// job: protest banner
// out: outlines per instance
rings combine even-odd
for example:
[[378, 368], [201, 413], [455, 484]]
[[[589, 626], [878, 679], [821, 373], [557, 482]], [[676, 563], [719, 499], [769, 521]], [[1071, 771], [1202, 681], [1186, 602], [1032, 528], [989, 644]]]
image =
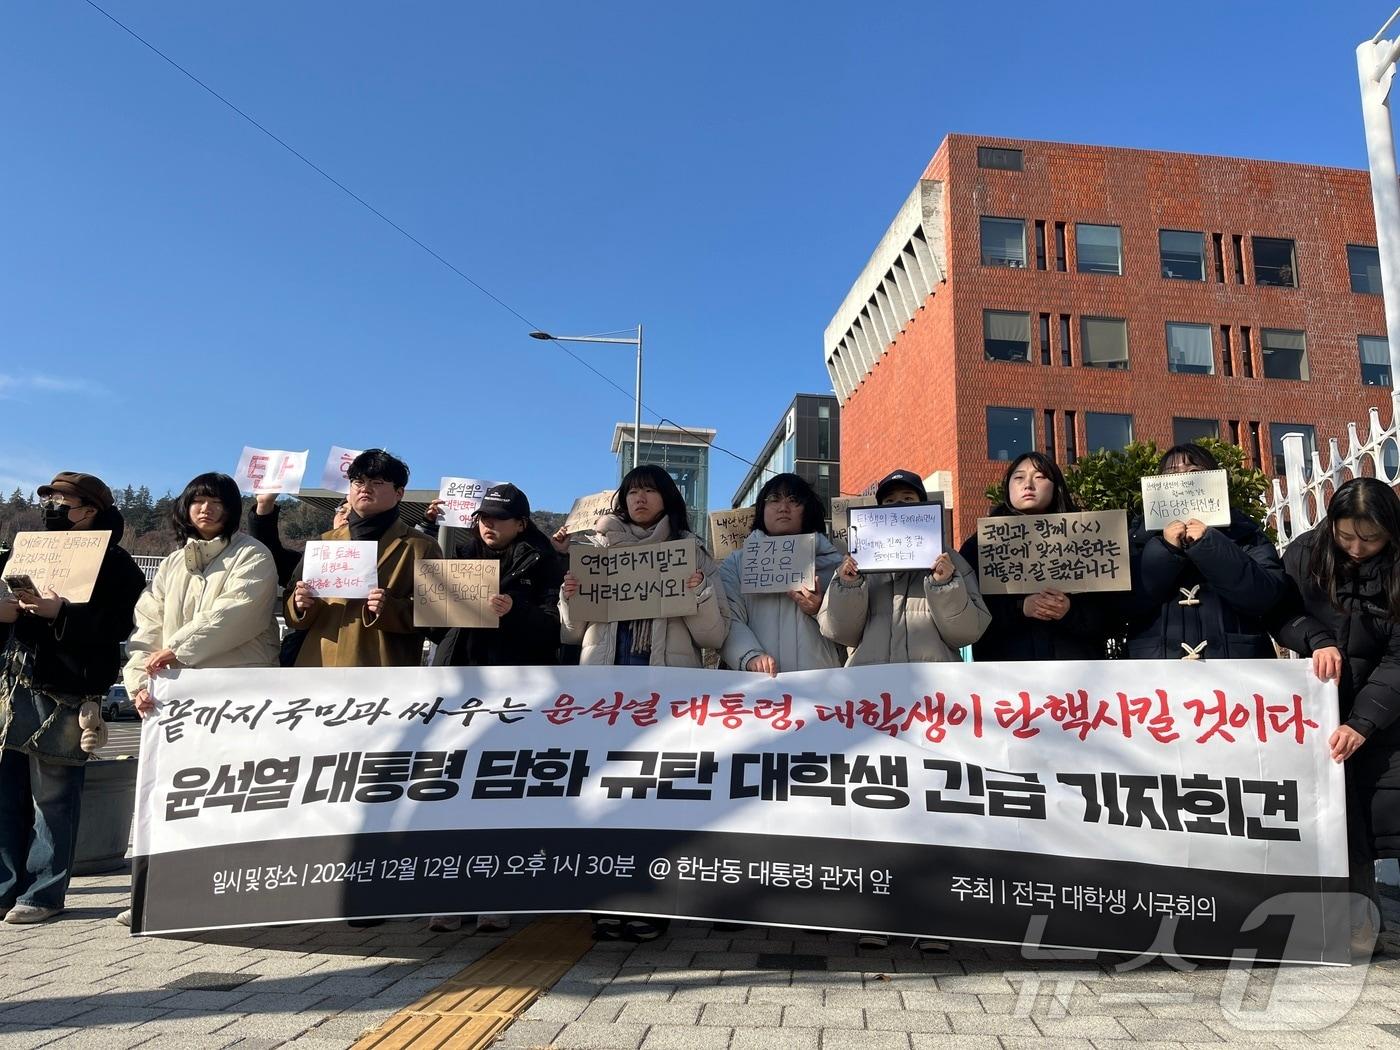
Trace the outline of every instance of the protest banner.
[[437, 520], [437, 525], [460, 528], [468, 528], [472, 526], [483, 497], [488, 489], [502, 483], [469, 478], [443, 477], [440, 482], [439, 499], [443, 501], [444, 506]]
[[655, 667], [545, 667], [183, 670], [154, 679], [155, 713], [143, 722], [133, 857], [133, 932], [147, 934], [364, 917], [562, 911], [622, 913], [1155, 955], [1347, 963], [1349, 942], [1343, 771], [1325, 745], [1337, 722], [1336, 685], [1316, 680], [1307, 661], [1059, 661], [1052, 685], [1036, 663], [883, 665], [777, 675]]
[[344, 448], [339, 446], [332, 446], [323, 468], [321, 483], [321, 488], [328, 491], [344, 494], [349, 494], [350, 485], [347, 473], [351, 463], [363, 451]]
[[710, 512], [709, 519], [711, 552], [716, 561], [724, 561], [731, 553], [742, 548], [753, 527], [753, 507], [746, 507]]
[[849, 552], [849, 509], [853, 507], [868, 507], [877, 505], [874, 494], [843, 497], [833, 497], [831, 501], [831, 524], [830, 537], [834, 545], [843, 551]]
[[811, 533], [770, 537], [760, 532], [753, 532], [745, 539], [740, 569], [741, 594], [784, 593], [800, 588], [814, 589], [816, 581], [815, 567], [816, 535]]
[[1030, 594], [1051, 587], [1070, 593], [1076, 592], [1129, 590], [1131, 585], [1126, 517], [1124, 510], [992, 517], [978, 519], [978, 552], [979, 586], [983, 594]]
[[1160, 531], [1174, 521], [1186, 522], [1194, 518], [1209, 526], [1228, 526], [1231, 521], [1227, 471], [1216, 470], [1142, 477], [1141, 481], [1145, 530]]
[[371, 590], [378, 586], [377, 575], [378, 544], [373, 541], [310, 541], [305, 545], [302, 578], [317, 598], [367, 598]]
[[309, 450], [299, 452], [253, 448], [244, 446], [233, 476], [242, 492], [254, 494], [277, 493], [295, 494], [299, 492], [306, 467]]
[[12, 554], [5, 564], [4, 573], [6, 577], [29, 576], [40, 596], [51, 587], [57, 594], [73, 604], [82, 604], [89, 601], [112, 535], [111, 531], [85, 531], [73, 532], [21, 532], [14, 535]]
[[849, 528], [849, 551], [862, 573], [873, 573], [931, 569], [943, 549], [944, 512], [942, 504], [937, 502], [848, 508]]
[[577, 545], [570, 549], [570, 570], [579, 582], [579, 592], [569, 601], [573, 616], [581, 621], [602, 622], [651, 619], [695, 614], [698, 606], [697, 594], [686, 587], [686, 581], [698, 570], [697, 543], [692, 537], [679, 541], [633, 545], [611, 548]]
[[572, 536], [594, 532], [597, 518], [612, 512], [616, 493], [612, 490], [604, 490], [593, 494], [580, 497], [575, 500], [564, 525], [567, 534]]
[[413, 609], [415, 626], [430, 627], [499, 628], [499, 618], [490, 605], [491, 598], [500, 593], [500, 561], [495, 559], [416, 559], [414, 570], [414, 592]]

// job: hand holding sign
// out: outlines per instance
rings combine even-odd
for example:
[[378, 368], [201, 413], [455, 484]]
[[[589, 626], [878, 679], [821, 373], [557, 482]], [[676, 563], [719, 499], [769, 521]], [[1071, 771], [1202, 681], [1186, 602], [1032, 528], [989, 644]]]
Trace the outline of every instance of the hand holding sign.
[[438, 526], [469, 528], [473, 525], [476, 513], [487, 490], [501, 483], [470, 478], [442, 477], [438, 499], [435, 503], [439, 505], [439, 514], [434, 516]]
[[740, 574], [741, 594], [788, 593], [797, 589], [811, 589], [815, 583], [815, 534], [769, 536], [762, 532], [750, 532], [744, 542]]
[[414, 566], [414, 626], [437, 627], [498, 628], [500, 616], [507, 614], [513, 604], [508, 596], [500, 595], [500, 562], [495, 559], [421, 559]]
[[1141, 481], [1144, 515], [1144, 527], [1149, 531], [1162, 531], [1173, 522], [1189, 522], [1194, 519], [1206, 526], [1228, 526], [1231, 521], [1228, 488], [1227, 472], [1223, 469], [1142, 477]]
[[[1125, 511], [1115, 511], [1020, 515], [979, 519], [977, 537], [980, 588], [983, 594], [1029, 594], [1127, 590], [1131, 587]], [[1060, 602], [1037, 602], [1023, 607], [1028, 615], [1038, 619], [1055, 618], [1036, 614], [1059, 611]], [[1069, 610], [1067, 599], [1060, 617]]]
[[[892, 504], [875, 507], [849, 507], [848, 512], [850, 527], [850, 551], [862, 573], [934, 570], [943, 552], [943, 507], [939, 502], [909, 504]], [[947, 575], [951, 577], [952, 567], [950, 560], [946, 567]]]
[[303, 581], [306, 593], [315, 598], [370, 598], [372, 592], [378, 589], [377, 571], [378, 543], [371, 541], [314, 541], [307, 543], [303, 563]]
[[23, 532], [15, 535], [12, 554], [4, 570], [8, 581], [26, 577], [30, 586], [23, 588], [39, 600], [47, 593], [52, 593], [78, 605], [89, 601], [112, 536], [111, 531], [79, 531], [75, 532]]

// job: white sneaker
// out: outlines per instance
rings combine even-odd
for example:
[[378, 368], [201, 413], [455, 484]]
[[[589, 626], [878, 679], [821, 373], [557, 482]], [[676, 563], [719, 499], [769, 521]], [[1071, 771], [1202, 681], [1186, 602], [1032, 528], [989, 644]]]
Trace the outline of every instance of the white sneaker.
[[889, 947], [889, 936], [875, 933], [864, 933], [859, 936], [858, 941], [858, 947], [863, 948], [876, 949]]
[[431, 932], [438, 933], [454, 932], [460, 930], [462, 926], [462, 917], [458, 915], [441, 915], [431, 917], [426, 928]]
[[18, 925], [26, 925], [42, 923], [60, 913], [64, 909], [22, 904], [16, 904], [3, 916], [6, 923]]
[[509, 916], [495, 914], [479, 916], [476, 923], [476, 932], [500, 932], [508, 929], [511, 924]]

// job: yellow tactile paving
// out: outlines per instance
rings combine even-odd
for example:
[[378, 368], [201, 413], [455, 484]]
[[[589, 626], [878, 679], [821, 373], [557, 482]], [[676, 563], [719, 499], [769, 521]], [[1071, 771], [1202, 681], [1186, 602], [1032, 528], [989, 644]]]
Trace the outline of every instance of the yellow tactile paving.
[[487, 1046], [542, 993], [554, 985], [592, 946], [591, 924], [587, 916], [563, 916], [538, 919], [478, 961], [471, 964], [358, 1040], [353, 1050], [477, 1050]]

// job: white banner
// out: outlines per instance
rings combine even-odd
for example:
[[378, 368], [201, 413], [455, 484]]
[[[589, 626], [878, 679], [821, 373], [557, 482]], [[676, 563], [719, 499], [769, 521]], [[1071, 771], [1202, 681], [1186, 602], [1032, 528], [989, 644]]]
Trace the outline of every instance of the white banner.
[[[1054, 664], [1012, 664], [892, 665], [777, 675], [635, 667], [184, 670], [156, 681], [157, 714], [144, 722], [135, 847], [137, 930], [144, 933], [374, 915], [593, 910], [998, 941], [1053, 946], [1143, 952], [1169, 928], [1177, 954], [1345, 961], [1348, 942], [1345, 911], [1326, 904], [1347, 887], [1342, 775], [1325, 744], [1337, 722], [1335, 688], [1314, 679], [1307, 661], [1116, 661]], [[1247, 921], [1263, 902], [1289, 892], [1307, 903], [1289, 929]]]
[[300, 491], [309, 449], [298, 452], [244, 447], [233, 476], [241, 491], [254, 494], [269, 493], [295, 494]]

